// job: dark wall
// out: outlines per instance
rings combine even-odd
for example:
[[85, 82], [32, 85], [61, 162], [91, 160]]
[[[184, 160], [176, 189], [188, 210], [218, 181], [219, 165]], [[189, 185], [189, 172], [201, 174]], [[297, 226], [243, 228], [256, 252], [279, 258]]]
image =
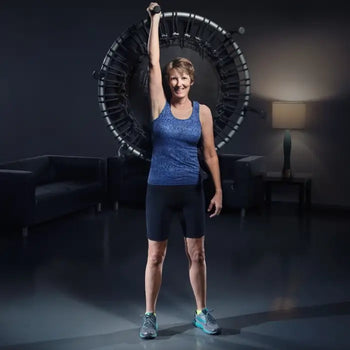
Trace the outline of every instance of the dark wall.
[[[283, 131], [271, 129], [271, 102], [275, 100], [294, 100], [307, 102], [307, 125], [305, 130], [293, 132], [292, 166], [295, 172], [313, 172], [313, 201], [320, 204], [350, 206], [350, 168], [348, 164], [350, 143], [347, 131], [350, 125], [349, 118], [350, 72], [347, 65], [350, 60], [349, 40], [348, 9], [338, 1], [325, 4], [313, 1], [287, 3], [275, 1], [246, 1], [242, 3], [221, 0], [204, 4], [180, 0], [163, 7], [164, 11], [178, 11], [191, 12], [207, 17], [227, 30], [243, 25], [246, 29], [246, 35], [236, 37], [248, 63], [252, 84], [251, 106], [266, 110], [268, 117], [264, 121], [249, 113], [238, 132], [221, 151], [229, 152], [266, 155], [268, 169], [279, 171], [282, 165], [282, 145]], [[115, 140], [101, 116], [97, 101], [97, 85], [90, 75], [92, 71], [99, 68], [106, 52], [115, 39], [131, 25], [145, 18], [148, 2], [132, 0], [126, 2], [114, 1], [85, 2], [84, 6], [74, 1], [53, 1], [14, 2], [0, 5], [1, 65], [0, 84], [1, 94], [0, 117], [0, 162], [43, 154], [59, 154], [100, 156], [104, 157], [114, 155], [117, 148]]]

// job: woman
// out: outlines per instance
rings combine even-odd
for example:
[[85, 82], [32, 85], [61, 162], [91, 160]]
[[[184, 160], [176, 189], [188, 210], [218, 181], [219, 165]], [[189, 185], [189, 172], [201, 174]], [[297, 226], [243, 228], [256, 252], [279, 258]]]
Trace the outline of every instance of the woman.
[[178, 57], [167, 65], [167, 80], [171, 94], [170, 104], [166, 99], [162, 84], [158, 30], [161, 13], [152, 14], [151, 10], [159, 4], [151, 2], [147, 9], [151, 22], [148, 44], [149, 62], [149, 86], [153, 134], [153, 149], [146, 196], [146, 220], [148, 243], [148, 256], [145, 275], [146, 310], [140, 330], [140, 337], [149, 339], [157, 337], [156, 303], [162, 280], [162, 269], [167, 247], [170, 219], [174, 212], [180, 210], [185, 243], [185, 249], [189, 262], [189, 275], [197, 306], [194, 317], [193, 324], [209, 334], [218, 334], [220, 329], [215, 319], [209, 312], [206, 306], [206, 265], [204, 247], [204, 233], [205, 217], [204, 198], [197, 149], [198, 142], [202, 137], [204, 159], [211, 173], [216, 191], [209, 204], [208, 211], [214, 210], [210, 217], [218, 216], [222, 208], [222, 192], [218, 159], [214, 144], [213, 121], [210, 109], [205, 105], [195, 101], [191, 102], [188, 96], [190, 89], [194, 82], [194, 67], [188, 59]]

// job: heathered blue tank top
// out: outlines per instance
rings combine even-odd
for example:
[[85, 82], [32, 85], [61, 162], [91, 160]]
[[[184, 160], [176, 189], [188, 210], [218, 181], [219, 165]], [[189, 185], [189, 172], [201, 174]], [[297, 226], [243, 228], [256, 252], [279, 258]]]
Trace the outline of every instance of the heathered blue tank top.
[[152, 131], [153, 148], [150, 169], [148, 177], [148, 184], [159, 185], [191, 185], [198, 184], [200, 180], [200, 169], [197, 150], [197, 145], [201, 136], [201, 125], [199, 117], [199, 103], [193, 100], [193, 107], [191, 116], [186, 119], [179, 119], [174, 116], [171, 111], [170, 105], [168, 101], [157, 119], [153, 120]]

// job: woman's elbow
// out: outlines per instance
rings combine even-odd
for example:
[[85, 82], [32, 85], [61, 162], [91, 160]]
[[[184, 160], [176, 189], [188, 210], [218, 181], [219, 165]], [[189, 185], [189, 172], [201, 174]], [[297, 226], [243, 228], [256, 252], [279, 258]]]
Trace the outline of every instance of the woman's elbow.
[[214, 160], [218, 160], [218, 158], [216, 150], [215, 149], [211, 151], [206, 153], [204, 156], [205, 161], [208, 162], [209, 160], [209, 162]]

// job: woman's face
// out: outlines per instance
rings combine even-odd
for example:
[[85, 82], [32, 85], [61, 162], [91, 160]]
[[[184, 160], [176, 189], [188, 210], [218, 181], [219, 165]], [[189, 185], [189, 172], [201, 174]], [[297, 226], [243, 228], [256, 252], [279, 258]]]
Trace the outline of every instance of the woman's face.
[[183, 97], [189, 94], [190, 86], [194, 84], [192, 83], [190, 76], [185, 72], [174, 68], [169, 71], [169, 76], [168, 81], [171, 92], [173, 96], [179, 97]]

